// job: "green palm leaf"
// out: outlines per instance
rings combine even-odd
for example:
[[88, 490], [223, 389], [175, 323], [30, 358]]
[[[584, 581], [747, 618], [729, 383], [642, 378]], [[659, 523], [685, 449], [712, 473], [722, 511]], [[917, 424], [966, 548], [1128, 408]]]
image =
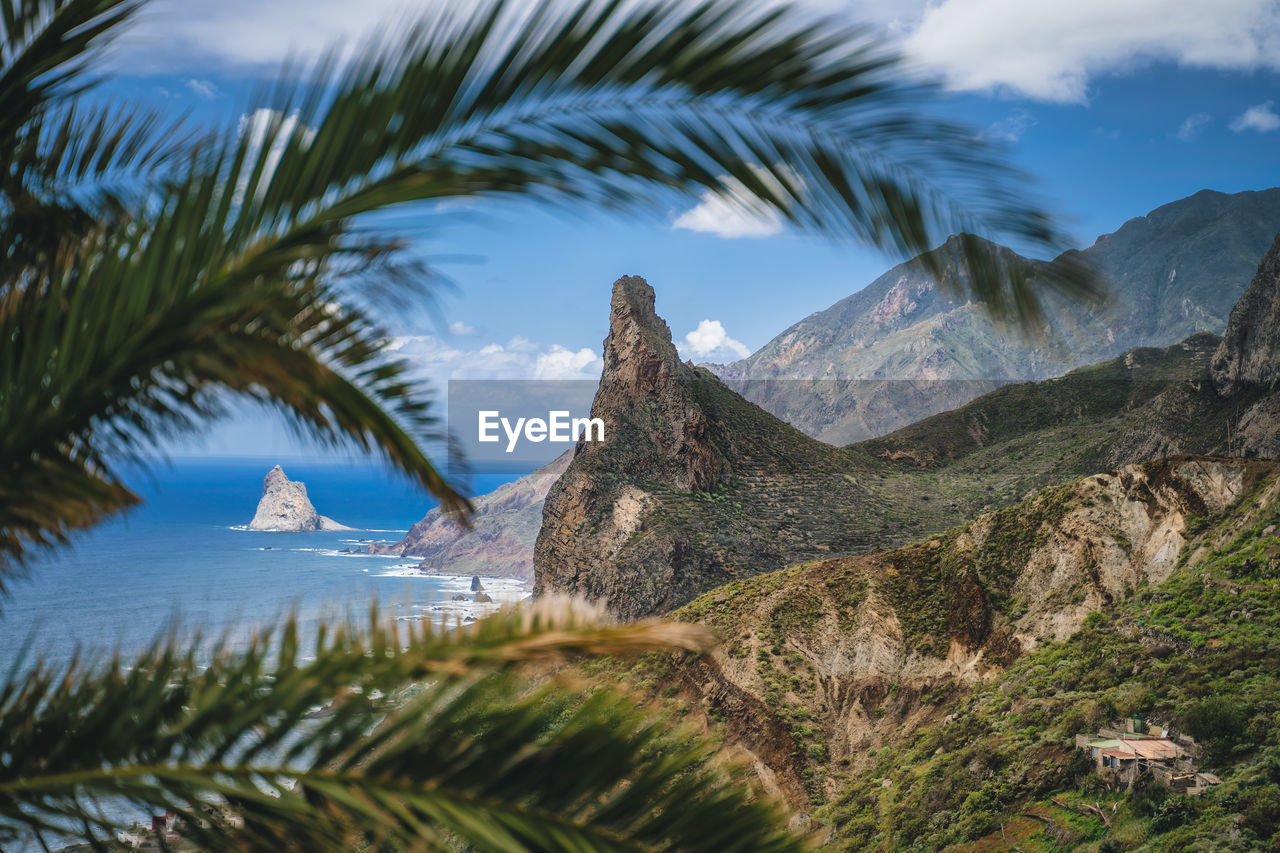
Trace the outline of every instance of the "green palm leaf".
[[322, 632], [313, 650], [304, 650], [292, 620], [275, 635], [253, 639], [243, 651], [214, 650], [202, 666], [197, 644], [159, 643], [127, 667], [118, 659], [104, 667], [75, 662], [61, 672], [41, 666], [0, 686], [0, 816], [0, 840], [71, 831], [89, 842], [123, 828], [95, 804], [126, 802], [151, 812], [169, 810], [184, 816], [195, 841], [209, 850], [423, 849], [443, 849], [455, 838], [480, 850], [798, 850], [799, 842], [779, 829], [777, 806], [757, 798], [713, 760], [711, 743], [671, 727], [624, 694], [555, 683], [530, 690], [520, 667], [583, 653], [631, 653], [648, 650], [705, 651], [711, 639], [702, 628], [658, 623], [608, 626], [583, 607], [552, 601], [532, 610], [513, 610], [454, 631], [385, 626], [374, 617], [368, 629]]
[[[401, 204], [458, 197], [520, 195], [574, 207], [661, 208], [709, 189], [744, 188], [798, 227], [903, 253], [921, 253], [957, 230], [1013, 238], [1046, 249], [1059, 244], [1045, 214], [1023, 202], [1020, 181], [965, 127], [921, 117], [922, 89], [902, 82], [897, 60], [873, 46], [867, 34], [781, 8], [764, 11], [747, 2], [538, 4], [531, 9], [495, 0], [462, 12], [438, 11], [395, 37], [381, 36], [343, 62], [327, 60], [304, 75], [288, 74], [261, 101], [275, 111], [252, 128], [227, 128], [186, 171], [158, 186], [126, 220], [81, 238], [47, 270], [26, 268], [4, 287], [5, 398], [0, 401], [0, 459], [12, 484], [31, 483], [43, 467], [61, 471], [65, 513], [57, 498], [20, 510], [14, 490], [0, 496], [4, 548], [12, 561], [135, 501], [112, 467], [118, 455], [150, 452], [157, 435], [200, 428], [220, 413], [228, 392], [275, 403], [307, 434], [377, 452], [463, 515], [468, 506], [419, 448], [439, 433], [426, 397], [381, 349], [385, 335], [369, 315], [371, 276], [404, 270], [398, 236], [368, 231], [363, 216]], [[10, 77], [27, 81], [0, 94], [70, 86], [80, 60], [136, 3], [41, 3], [42, 17], [23, 4], [9, 6]], [[1044, 290], [1092, 294], [1088, 277], [1058, 265], [1052, 277], [1009, 267], [980, 241], [958, 243], [974, 275], [943, 282], [971, 293], [997, 313], [1033, 322]], [[64, 161], [98, 163], [114, 142], [100, 134]], [[145, 161], [147, 132], [126, 148]], [[53, 83], [32, 83], [32, 68], [45, 69]], [[75, 13], [84, 17], [78, 30], [64, 25]]]
[[0, 5], [0, 241], [0, 289], [20, 278], [31, 265], [40, 264], [60, 246], [72, 244], [104, 220], [125, 215], [128, 207], [122, 194], [146, 188], [135, 186], [140, 180], [190, 152], [197, 140], [176, 122], [154, 111], [123, 104], [90, 103], [83, 95], [98, 80], [92, 68], [113, 36], [141, 5], [137, 0], [1, 0]]

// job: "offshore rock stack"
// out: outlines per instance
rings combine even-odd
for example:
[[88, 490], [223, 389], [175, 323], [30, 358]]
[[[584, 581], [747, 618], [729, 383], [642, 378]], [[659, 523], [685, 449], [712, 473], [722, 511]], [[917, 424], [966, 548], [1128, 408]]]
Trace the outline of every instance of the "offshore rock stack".
[[249, 530], [284, 532], [337, 531], [354, 529], [319, 514], [308, 498], [305, 483], [290, 480], [277, 464], [269, 471], [264, 479], [263, 492], [253, 519], [248, 526]]

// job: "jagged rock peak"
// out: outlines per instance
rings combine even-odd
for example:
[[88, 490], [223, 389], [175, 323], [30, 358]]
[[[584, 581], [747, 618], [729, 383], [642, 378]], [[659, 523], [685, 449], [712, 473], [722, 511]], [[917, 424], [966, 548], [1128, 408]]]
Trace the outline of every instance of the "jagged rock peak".
[[655, 291], [642, 277], [624, 276], [615, 282], [612, 293], [609, 334], [604, 342], [604, 366], [600, 387], [593, 403], [592, 415], [606, 421], [606, 444], [629, 446], [622, 461], [628, 473], [640, 474], [683, 491], [711, 491], [728, 476], [728, 464], [710, 440], [710, 421], [686, 385], [696, 378], [694, 368], [681, 363], [667, 324], [655, 312]]
[[[676, 567], [686, 550], [683, 541], [664, 534], [645, 536], [647, 520], [656, 509], [660, 494], [708, 492], [731, 480], [734, 466], [727, 454], [729, 425], [714, 420], [702, 396], [708, 383], [721, 387], [712, 375], [680, 362], [667, 325], [655, 312], [655, 292], [643, 278], [627, 276], [613, 283], [609, 333], [604, 342], [604, 369], [592, 407], [592, 416], [605, 422], [604, 441], [580, 442], [568, 467], [547, 493], [534, 552], [535, 595], [560, 590], [607, 601], [624, 617], [633, 618], [659, 612], [690, 597], [687, 578]], [[618, 550], [629, 542], [634, 546], [625, 560], [618, 558]]]
[[290, 480], [278, 463], [269, 471], [264, 479], [262, 495], [253, 519], [247, 529], [286, 532], [300, 532], [324, 530], [349, 530], [353, 529], [319, 514], [309, 499], [304, 482]]
[[645, 353], [673, 363], [679, 363], [679, 356], [673, 344], [670, 329], [664, 320], [655, 313], [655, 290], [640, 276], [623, 276], [614, 283], [611, 303], [610, 332], [605, 341], [605, 375], [622, 368], [637, 354]]
[[1247, 386], [1274, 388], [1280, 383], [1280, 233], [1262, 260], [1248, 288], [1232, 310], [1222, 341], [1213, 358], [1211, 367], [1215, 386], [1220, 393], [1229, 395]]

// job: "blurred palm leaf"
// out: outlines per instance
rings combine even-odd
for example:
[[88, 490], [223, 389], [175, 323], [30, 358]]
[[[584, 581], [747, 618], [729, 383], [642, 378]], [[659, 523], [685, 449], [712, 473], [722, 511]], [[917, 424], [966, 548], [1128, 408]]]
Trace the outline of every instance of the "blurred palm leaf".
[[[304, 74], [285, 74], [243, 126], [229, 129], [112, 224], [72, 230], [77, 240], [22, 253], [0, 286], [4, 397], [0, 402], [0, 461], [7, 473], [0, 497], [0, 546], [11, 561], [137, 501], [111, 467], [120, 455], [150, 452], [161, 434], [198, 428], [219, 414], [227, 391], [278, 404], [307, 434], [376, 451], [461, 514], [469, 508], [420, 450], [438, 431], [426, 398], [382, 347], [386, 336], [369, 315], [371, 286], [414, 273], [396, 236], [370, 231], [361, 218], [394, 205], [467, 196], [522, 195], [575, 207], [661, 208], [708, 190], [748, 192], [801, 228], [915, 255], [957, 230], [991, 234], [1050, 249], [1059, 241], [1044, 213], [1024, 202], [1021, 184], [969, 128], [923, 117], [919, 90], [865, 32], [740, 0], [513, 4], [493, 0], [464, 11], [450, 5], [393, 36], [382, 34], [344, 61], [326, 60]], [[154, 145], [156, 118], [137, 114], [109, 134], [98, 117], [31, 107], [81, 87], [94, 44], [137, 10], [136, 1], [5, 0], [6, 70], [0, 78], [0, 102], [20, 108], [1, 127], [11, 140], [50, 140], [9, 150], [54, 151], [34, 181], [127, 163], [171, 164], [173, 151]], [[962, 244], [976, 274], [959, 280], [995, 312], [1033, 321], [1044, 287], [1088, 293], [1086, 276], [1031, 277], [992, 261], [980, 240]], [[13, 212], [14, 246], [36, 230]], [[40, 164], [42, 157], [12, 155], [14, 163]]]
[[[143, 4], [138, 0], [0, 0], [0, 580], [35, 547], [51, 545], [138, 501], [117, 472], [122, 460], [146, 457], [162, 437], [204, 427], [236, 395], [277, 405], [308, 435], [377, 452], [461, 514], [468, 506], [421, 450], [439, 429], [405, 364], [390, 357], [373, 312], [381, 295], [425, 295], [423, 274], [397, 236], [373, 230], [368, 215], [408, 202], [518, 195], [569, 208], [666, 210], [710, 191], [747, 193], [800, 229], [916, 255], [959, 230], [1056, 250], [1059, 241], [1044, 213], [1025, 202], [1021, 179], [966, 127], [923, 117], [922, 96], [866, 32], [736, 0], [633, 2], [437, 5], [432, 15], [339, 58], [283, 74], [243, 121], [197, 139], [153, 112], [85, 100], [103, 45]], [[0, 692], [0, 833], [78, 830], [89, 839], [116, 829], [95, 802], [117, 799], [185, 815], [200, 842], [213, 850], [440, 849], [457, 840], [484, 850], [795, 850], [774, 812], [708, 763], [705, 742], [673, 733], [627, 699], [603, 692], [523, 688], [513, 668], [528, 660], [573, 652], [609, 653], [656, 645], [703, 649], [706, 638], [647, 626], [620, 628], [510, 615], [462, 632], [399, 636], [385, 628], [325, 634], [304, 660], [295, 627], [199, 666], [195, 647], [164, 641], [136, 662], [14, 672]], [[1086, 277], [1033, 278], [984, 257], [981, 240], [960, 243], [976, 275], [956, 280], [999, 314], [1034, 320], [1042, 288], [1088, 294]], [[226, 822], [211, 802], [232, 808], [244, 826]]]
[[369, 629], [322, 632], [314, 649], [303, 649], [292, 619], [275, 636], [253, 639], [243, 651], [214, 650], [209, 666], [199, 665], [196, 647], [167, 639], [125, 667], [119, 659], [102, 668], [74, 662], [60, 673], [43, 666], [0, 685], [0, 841], [50, 834], [97, 841], [123, 829], [123, 802], [149, 813], [171, 811], [185, 818], [192, 839], [207, 850], [446, 849], [451, 838], [481, 850], [800, 850], [799, 842], [780, 828], [778, 806], [756, 797], [711, 758], [711, 743], [671, 727], [624, 694], [549, 684], [530, 690], [516, 668], [582, 653], [625, 654], [649, 650], [702, 652], [711, 640], [702, 628], [659, 623], [612, 626], [598, 622], [598, 611], [561, 601], [498, 614], [464, 629], [407, 628], [403, 634], [373, 618]]
[[167, 119], [157, 111], [129, 105], [91, 102], [82, 97], [92, 80], [89, 75], [111, 37], [140, 8], [140, 0], [0, 0], [0, 248], [0, 288], [9, 285], [56, 252], [57, 247], [73, 243], [105, 220], [124, 216], [146, 177], [192, 151], [197, 139], [177, 120]]

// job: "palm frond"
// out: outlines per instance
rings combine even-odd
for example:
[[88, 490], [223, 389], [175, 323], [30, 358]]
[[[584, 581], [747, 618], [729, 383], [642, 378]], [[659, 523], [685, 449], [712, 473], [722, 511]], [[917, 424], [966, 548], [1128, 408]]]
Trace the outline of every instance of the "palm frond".
[[0, 5], [0, 248], [0, 290], [47, 262], [60, 246], [74, 244], [105, 222], [127, 217], [147, 188], [146, 177], [178, 158], [190, 155], [198, 139], [182, 126], [182, 121], [163, 118], [158, 111], [124, 104], [90, 103], [81, 95], [99, 80], [92, 67], [114, 35], [140, 8], [140, 0], [1, 0]]
[[321, 631], [314, 650], [304, 649], [292, 620], [274, 636], [255, 638], [244, 651], [213, 650], [205, 667], [196, 646], [164, 640], [126, 668], [119, 659], [102, 668], [76, 662], [60, 673], [41, 666], [0, 686], [0, 752], [11, 757], [0, 769], [0, 833], [76, 832], [92, 841], [121, 828], [95, 806], [95, 800], [181, 814], [203, 850], [318, 850], [372, 844], [374, 849], [445, 849], [450, 837], [481, 850], [798, 850], [800, 842], [781, 830], [777, 806], [755, 797], [711, 758], [712, 744], [690, 733], [675, 730], [624, 694], [552, 683], [531, 690], [514, 668], [567, 655], [662, 650], [705, 651], [712, 640], [703, 628], [658, 623], [602, 625], [595, 612], [559, 601], [509, 611], [453, 631], [384, 625], [374, 617], [369, 628]]
[[[307, 87], [282, 82], [268, 102], [314, 131], [305, 145], [287, 146], [258, 196], [265, 211], [297, 211], [330, 197], [316, 215], [343, 215], [371, 204], [466, 195], [527, 195], [575, 206], [667, 207], [678, 194], [742, 186], [802, 229], [862, 242], [906, 256], [922, 254], [960, 232], [1012, 240], [1029, 250], [1056, 253], [1066, 246], [1048, 215], [1028, 201], [1028, 178], [1004, 165], [1004, 151], [982, 140], [973, 128], [927, 116], [931, 88], [912, 81], [869, 32], [783, 8], [767, 9], [743, 0], [708, 0], [698, 3], [539, 3], [531, 10], [501, 1], [421, 22], [403, 37], [374, 43], [333, 80]], [[1036, 289], [1062, 290], [1078, 298], [1098, 297], [1096, 282], [1078, 268], [1035, 282], [1002, 267], [997, 256], [980, 257], [978, 243], [964, 246], [974, 265], [963, 286], [1001, 316], [1033, 320], [1039, 306]]]
[[0, 205], [6, 210], [0, 221], [0, 290], [48, 263], [59, 247], [78, 244], [94, 230], [127, 220], [146, 203], [152, 177], [169, 169], [195, 153], [201, 141], [199, 135], [186, 127], [183, 119], [168, 119], [156, 110], [124, 104], [90, 104], [81, 98], [54, 104], [30, 119], [9, 147], [0, 152]]
[[[105, 481], [115, 480], [108, 459], [151, 449], [158, 434], [199, 428], [221, 412], [216, 403], [226, 391], [274, 402], [310, 435], [371, 450], [411, 476], [461, 515], [468, 506], [420, 450], [439, 431], [426, 394], [407, 379], [407, 365], [386, 354], [384, 333], [362, 302], [371, 257], [393, 266], [403, 240], [362, 227], [367, 214], [408, 203], [464, 196], [524, 196], [569, 206], [666, 209], [676, 199], [742, 187], [800, 228], [910, 254], [925, 251], [957, 231], [1012, 238], [1047, 249], [1060, 245], [1048, 217], [1026, 202], [1020, 179], [969, 128], [921, 116], [925, 89], [903, 81], [900, 65], [860, 31], [784, 8], [764, 10], [742, 0], [517, 4], [488, 0], [465, 13], [444, 6], [398, 34], [375, 38], [345, 63], [327, 59], [302, 77], [288, 73], [264, 98], [253, 127], [226, 128], [187, 169], [158, 188], [127, 220], [84, 239], [14, 294], [0, 321], [6, 331], [8, 401], [0, 401], [0, 460], [23, 477], [36, 460], [84, 458]], [[1091, 295], [1092, 281], [1076, 269], [1056, 265], [1054, 275], [1027, 275], [976, 240], [959, 244], [970, 274], [945, 281], [1003, 314], [1034, 321], [1044, 290]], [[5, 537], [20, 549], [35, 531]], [[8, 509], [0, 508], [0, 529], [11, 531]]]

